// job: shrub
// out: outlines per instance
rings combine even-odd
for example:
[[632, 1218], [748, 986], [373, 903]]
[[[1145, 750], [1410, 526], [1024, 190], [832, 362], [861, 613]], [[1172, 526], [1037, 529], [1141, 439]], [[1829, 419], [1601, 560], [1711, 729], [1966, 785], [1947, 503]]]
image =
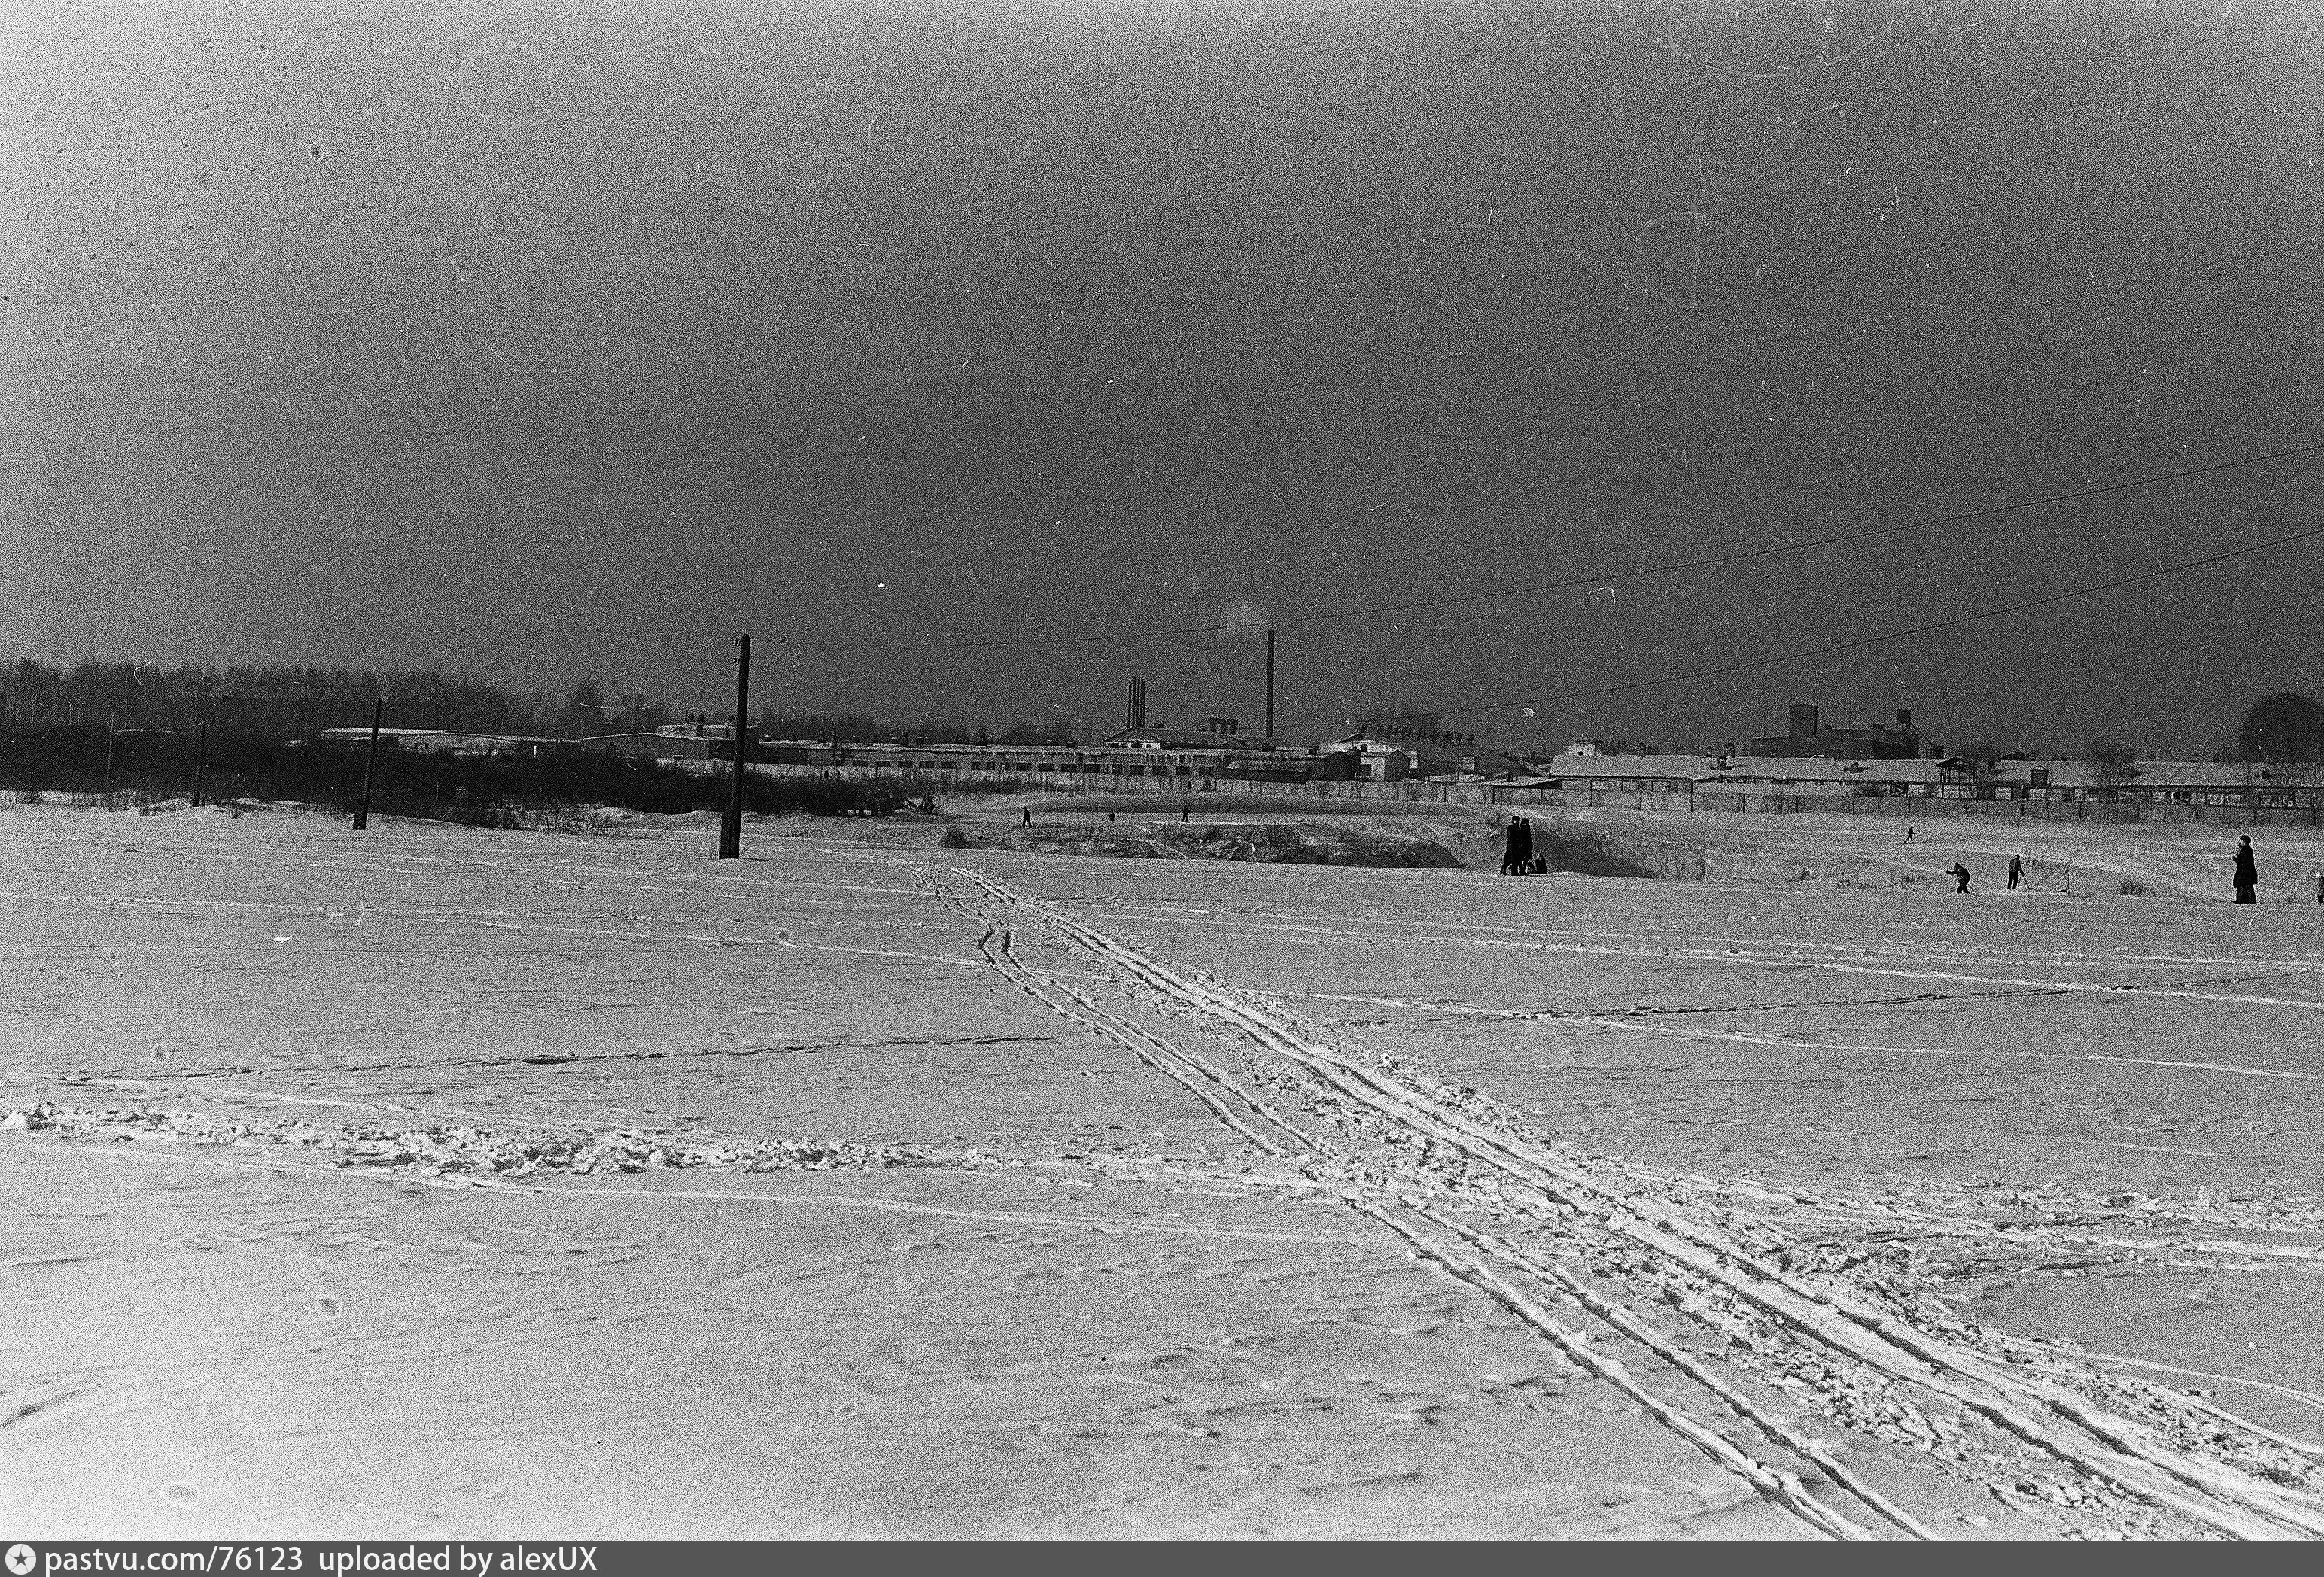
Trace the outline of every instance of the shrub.
[[965, 848], [973, 846], [969, 838], [957, 827], [946, 827], [940, 839], [940, 846], [946, 848]]
[[2129, 878], [2124, 878], [2118, 882], [2117, 892], [2126, 896], [2144, 896], [2147, 891], [2146, 884], [2142, 881]]

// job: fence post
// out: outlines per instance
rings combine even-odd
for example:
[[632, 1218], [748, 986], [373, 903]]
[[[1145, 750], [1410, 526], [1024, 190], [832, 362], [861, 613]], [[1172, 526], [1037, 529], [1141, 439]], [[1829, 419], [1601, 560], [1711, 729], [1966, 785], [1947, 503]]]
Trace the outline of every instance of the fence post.
[[364, 830], [367, 825], [373, 780], [379, 742], [381, 715], [384, 697], [375, 697], [374, 714], [371, 722], [363, 789], [351, 830]]

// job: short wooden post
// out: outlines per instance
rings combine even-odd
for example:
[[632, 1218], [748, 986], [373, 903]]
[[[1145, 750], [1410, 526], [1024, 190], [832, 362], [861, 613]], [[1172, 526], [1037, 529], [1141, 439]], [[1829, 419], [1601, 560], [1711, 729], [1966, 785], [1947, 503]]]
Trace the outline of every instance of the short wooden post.
[[379, 745], [381, 715], [384, 698], [375, 698], [370, 733], [363, 790], [353, 823], [353, 830], [365, 830], [367, 824], [374, 774]]

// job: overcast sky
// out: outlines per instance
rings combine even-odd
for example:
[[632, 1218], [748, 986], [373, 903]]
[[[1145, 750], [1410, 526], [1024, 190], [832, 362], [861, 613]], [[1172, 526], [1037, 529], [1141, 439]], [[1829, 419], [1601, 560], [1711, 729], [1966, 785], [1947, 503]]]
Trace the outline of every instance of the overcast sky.
[[[2324, 442], [2324, 7], [2231, 5], [16, 5], [5, 11], [5, 377], [0, 377], [0, 657], [455, 668], [529, 688], [580, 678], [707, 706], [729, 686], [732, 635], [755, 635], [754, 704], [1119, 724], [1127, 678], [1148, 676], [1157, 719], [1260, 715], [1261, 625], [1281, 624], [1279, 722], [1308, 737], [1394, 700], [1442, 707], [1490, 740], [1529, 747], [1597, 733], [1688, 744], [1779, 732], [1792, 699], [1848, 722], [1909, 706], [1937, 738], [2044, 747], [2108, 733], [2163, 754], [2213, 746], [2263, 690], [2324, 687], [2324, 538], [2040, 610], [1822, 658], [1579, 701], [1560, 696], [1759, 659], [2048, 595], [2324, 525], [2324, 456], [2302, 456], [1869, 540], [1658, 575], [1652, 566], [2043, 498]], [[1312, 616], [1581, 576], [1593, 584], [1432, 610]]]

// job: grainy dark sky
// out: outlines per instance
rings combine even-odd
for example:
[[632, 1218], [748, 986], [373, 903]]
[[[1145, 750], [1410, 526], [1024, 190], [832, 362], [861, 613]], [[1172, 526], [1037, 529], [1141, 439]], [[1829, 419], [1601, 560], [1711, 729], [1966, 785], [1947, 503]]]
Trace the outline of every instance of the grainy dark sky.
[[[2212, 745], [2264, 689], [2323, 687], [2324, 551], [2315, 540], [2060, 606], [1831, 657], [1580, 702], [1554, 697], [1964, 613], [2292, 532], [2318, 521], [2324, 460], [2311, 456], [1711, 570], [1640, 575], [1650, 565], [2038, 498], [2324, 440], [2324, 10], [2237, 5], [88, 5], [21, 0], [6, 14], [5, 392], [0, 397], [0, 656], [456, 667], [530, 688], [595, 678], [695, 706], [720, 696], [736, 630], [759, 641], [756, 702], [1114, 724], [1128, 676], [1148, 675], [1160, 718], [1259, 714], [1259, 623], [1283, 621], [1279, 717], [1311, 734], [1386, 701], [1432, 704], [1513, 746], [1608, 733], [1682, 745], [1778, 731], [1794, 698], [1848, 721], [1911, 706], [1939, 738], [2070, 745], [2103, 731], [2164, 754]], [[1305, 623], [1306, 615], [1588, 575], [1609, 586]], [[1100, 640], [1030, 648], [974, 642], [1089, 633]]]

